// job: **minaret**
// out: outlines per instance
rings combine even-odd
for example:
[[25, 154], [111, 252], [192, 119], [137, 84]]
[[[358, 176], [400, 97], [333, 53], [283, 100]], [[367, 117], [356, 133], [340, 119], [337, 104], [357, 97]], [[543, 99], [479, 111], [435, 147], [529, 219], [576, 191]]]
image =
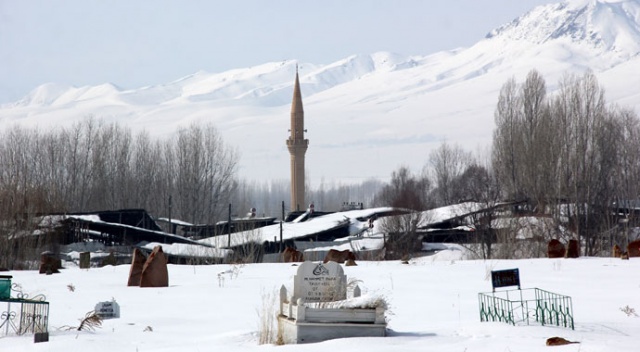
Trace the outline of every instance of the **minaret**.
[[291, 174], [291, 210], [298, 210], [306, 208], [305, 197], [305, 154], [309, 143], [308, 139], [304, 139], [304, 134], [306, 131], [304, 128], [304, 114], [300, 89], [297, 64], [296, 66], [296, 75], [290, 116], [291, 121], [290, 136], [286, 142], [290, 154]]

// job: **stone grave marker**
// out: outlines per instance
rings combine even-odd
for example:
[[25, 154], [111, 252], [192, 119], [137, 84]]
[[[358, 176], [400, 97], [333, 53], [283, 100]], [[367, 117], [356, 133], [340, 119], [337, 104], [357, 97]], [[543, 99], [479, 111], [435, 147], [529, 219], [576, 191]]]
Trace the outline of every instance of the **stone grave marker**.
[[115, 301], [108, 301], [104, 302], [99, 302], [95, 307], [95, 311], [97, 315], [104, 319], [120, 318], [120, 309], [118, 303]]
[[297, 300], [300, 299], [304, 302], [326, 302], [346, 299], [346, 276], [341, 266], [337, 262], [319, 263], [315, 263], [306, 261], [300, 265], [294, 278], [293, 299]]
[[89, 269], [90, 267], [90, 252], [81, 252], [79, 255], [79, 267], [82, 269]]
[[59, 269], [63, 268], [61, 265], [61, 261], [53, 252], [48, 251], [41, 253], [41, 260], [39, 269], [39, 273], [42, 274], [50, 275], [54, 273], [59, 273]]
[[154, 247], [153, 251], [147, 258], [142, 269], [139, 287], [168, 287], [168, 278], [167, 257], [163, 252], [162, 247], [158, 245]]

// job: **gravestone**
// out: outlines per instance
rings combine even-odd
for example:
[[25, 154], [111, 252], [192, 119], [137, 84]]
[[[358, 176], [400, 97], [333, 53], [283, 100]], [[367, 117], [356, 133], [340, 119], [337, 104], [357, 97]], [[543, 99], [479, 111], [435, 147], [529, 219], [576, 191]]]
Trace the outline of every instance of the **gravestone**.
[[34, 335], [34, 343], [48, 342], [49, 340], [49, 333], [47, 332], [36, 332]]
[[118, 303], [115, 301], [108, 301], [102, 302], [97, 303], [94, 310], [97, 315], [103, 319], [120, 318], [120, 309]]
[[640, 257], [640, 240], [636, 240], [631, 242], [627, 245], [627, 251], [628, 257]]
[[145, 263], [147, 259], [140, 249], [135, 248], [133, 252], [132, 259], [127, 286], [140, 286], [140, 283], [142, 275], [143, 268]]
[[294, 286], [293, 299], [296, 300], [300, 299], [304, 302], [326, 302], [346, 299], [346, 277], [342, 268], [337, 262], [319, 263], [314, 263], [307, 260], [298, 267], [297, 273], [294, 277]]
[[565, 246], [558, 240], [557, 239], [553, 239], [548, 242], [548, 258], [563, 258], [565, 254], [566, 250]]
[[41, 253], [41, 260], [39, 268], [39, 274], [45, 274], [49, 275], [55, 273], [59, 273], [59, 269], [62, 268], [61, 264], [61, 260], [52, 252], [48, 251]]
[[[347, 281], [342, 266], [335, 262], [321, 263], [306, 261], [298, 267], [294, 278], [293, 295], [289, 297], [285, 285], [280, 288], [280, 304], [278, 318], [278, 340], [285, 344], [292, 344], [318, 342], [332, 339], [350, 337], [386, 337], [385, 305], [374, 306], [368, 305], [359, 306], [354, 302], [348, 307], [344, 306], [347, 295], [346, 285]], [[353, 291], [353, 297], [360, 297], [361, 290], [356, 286]]]
[[577, 240], [573, 239], [571, 239], [568, 244], [566, 253], [565, 257], [568, 258], [578, 258], [579, 256], [579, 245]]
[[167, 259], [160, 245], [154, 247], [153, 251], [147, 258], [142, 270], [140, 282], [140, 287], [168, 287], [168, 278]]
[[81, 252], [79, 256], [79, 265], [81, 269], [89, 269], [90, 267], [90, 252]]

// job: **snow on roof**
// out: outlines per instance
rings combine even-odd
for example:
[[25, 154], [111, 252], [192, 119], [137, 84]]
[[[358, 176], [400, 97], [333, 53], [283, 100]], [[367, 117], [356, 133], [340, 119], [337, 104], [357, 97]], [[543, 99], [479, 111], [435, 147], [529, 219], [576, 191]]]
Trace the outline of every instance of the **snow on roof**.
[[451, 219], [473, 213], [487, 207], [486, 203], [470, 202], [465, 202], [458, 204], [432, 209], [426, 211], [420, 212], [420, 221], [418, 224], [418, 228], [427, 226], [431, 224], [439, 223]]
[[163, 217], [161, 217], [156, 220], [159, 221], [169, 223], [169, 222], [173, 224], [184, 226], [193, 226], [194, 224], [184, 221], [176, 219], [171, 219]]
[[95, 214], [90, 215], [47, 215], [41, 216], [38, 225], [40, 227], [47, 227], [58, 226], [61, 221], [71, 218], [93, 222], [97, 222], [101, 221], [99, 215]]
[[311, 248], [304, 250], [304, 252], [327, 251], [331, 249], [340, 250], [352, 250], [356, 249], [357, 251], [370, 250], [376, 250], [384, 248], [384, 239], [381, 237], [364, 237], [362, 238], [351, 238], [347, 241], [340, 241], [336, 240], [334, 245], [318, 247]]
[[[282, 223], [282, 240], [288, 240], [306, 236], [325, 231], [335, 228], [347, 222], [351, 224], [358, 222], [357, 218], [368, 217], [381, 213], [392, 211], [395, 208], [387, 207], [381, 207], [361, 210], [354, 210], [329, 214], [313, 218], [303, 222], [288, 222]], [[246, 231], [231, 234], [230, 247], [242, 245], [252, 242], [261, 244], [268, 241], [280, 240], [280, 223]], [[228, 247], [228, 236], [215, 236], [197, 241], [220, 248]], [[359, 229], [359, 228], [350, 226], [350, 230]]]
[[214, 258], [223, 259], [233, 252], [232, 250], [207, 247], [203, 245], [199, 245], [180, 243], [168, 244], [162, 243], [152, 242], [141, 246], [141, 248], [153, 251], [154, 247], [160, 245], [165, 254], [183, 257], [198, 258]]

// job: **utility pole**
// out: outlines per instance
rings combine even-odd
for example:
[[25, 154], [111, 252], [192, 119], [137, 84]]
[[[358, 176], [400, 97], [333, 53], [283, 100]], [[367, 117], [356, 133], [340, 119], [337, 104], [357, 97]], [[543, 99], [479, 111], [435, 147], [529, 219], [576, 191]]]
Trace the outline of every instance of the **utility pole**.
[[173, 196], [169, 195], [168, 204], [168, 210], [169, 229], [169, 233], [173, 234], [173, 227], [171, 218], [172, 204], [172, 197]]
[[228, 207], [228, 221], [227, 225], [228, 229], [228, 243], [227, 248], [230, 248], [231, 246], [231, 202]]
[[280, 252], [284, 251], [283, 250], [283, 223], [285, 219], [284, 217], [285, 215], [284, 201], [282, 201], [282, 218], [280, 224]]

